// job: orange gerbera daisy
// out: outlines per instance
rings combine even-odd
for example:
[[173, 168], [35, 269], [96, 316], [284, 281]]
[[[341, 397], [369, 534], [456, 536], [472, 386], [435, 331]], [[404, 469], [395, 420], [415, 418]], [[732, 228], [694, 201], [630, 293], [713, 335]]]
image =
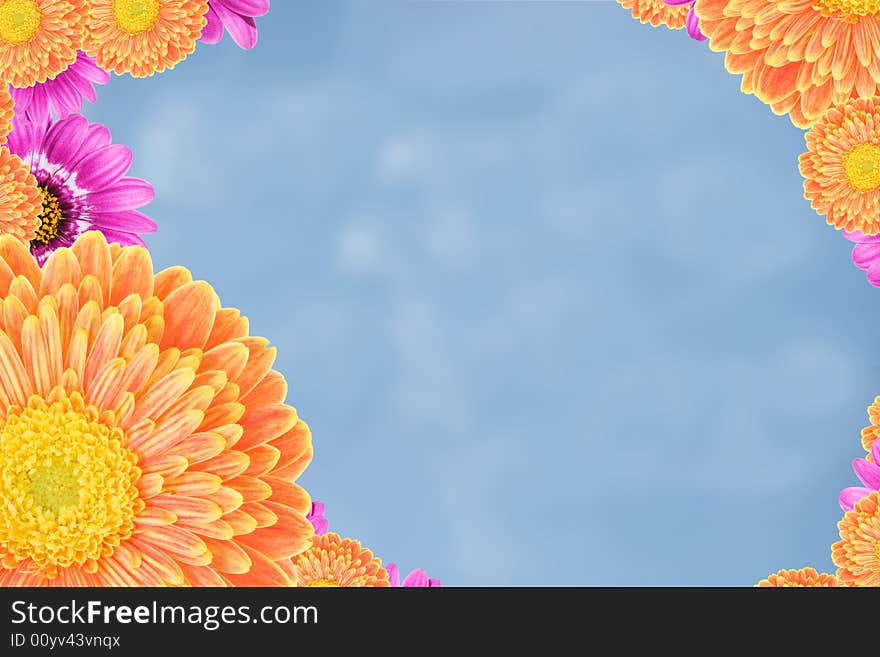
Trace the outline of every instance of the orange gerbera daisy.
[[288, 570], [294, 586], [315, 587], [390, 587], [389, 575], [386, 569], [381, 566], [381, 560], [373, 555], [371, 551], [361, 546], [357, 540], [343, 539], [336, 532], [313, 537], [312, 547], [293, 559]]
[[77, 60], [77, 49], [82, 47], [85, 34], [85, 26], [89, 5], [88, 0], [0, 0], [0, 79], [19, 88], [29, 87], [37, 83], [42, 83], [65, 70]]
[[865, 235], [873, 235], [880, 232], [880, 98], [850, 99], [840, 107], [831, 108], [812, 128], [806, 135], [807, 152], [799, 157], [799, 169], [804, 178], [805, 197], [820, 215], [825, 215], [828, 224], [849, 231], [859, 231]]
[[202, 29], [207, 24], [208, 0], [92, 0], [85, 49], [86, 53], [95, 57], [98, 66], [118, 74], [129, 73], [135, 77], [146, 77], [172, 68], [194, 51]]
[[774, 574], [769, 575], [768, 578], [762, 580], [755, 585], [757, 587], [836, 587], [840, 586], [835, 575], [824, 573], [818, 573], [813, 567], [807, 567], [799, 570], [790, 569], [788, 570], [781, 570]]
[[28, 165], [24, 164], [18, 156], [12, 153], [5, 147], [0, 147], [0, 234], [10, 235], [27, 245], [35, 236], [35, 232], [40, 222], [39, 216], [42, 210], [42, 195], [36, 179], [31, 173]]
[[741, 88], [744, 93], [753, 93], [778, 114], [789, 114], [795, 126], [806, 128], [821, 117], [831, 106], [840, 104], [852, 97], [870, 98], [877, 95], [880, 82], [880, 2], [873, 0], [696, 0], [694, 7], [702, 32], [708, 37], [711, 50], [726, 52], [725, 63], [729, 72], [743, 75]]
[[832, 544], [832, 560], [838, 567], [837, 578], [843, 585], [880, 587], [880, 492], [875, 491], [855, 503], [853, 511], [847, 511], [838, 525], [841, 541]]
[[102, 233], [92, 231], [52, 253], [41, 270], [23, 243], [7, 235], [0, 239], [0, 586], [233, 585], [287, 586], [290, 559], [309, 547], [313, 534], [308, 493], [293, 483], [312, 459], [310, 430], [285, 403], [285, 379], [271, 368], [276, 353], [263, 338], [248, 336], [248, 322], [235, 309], [221, 308], [214, 290], [204, 281], [193, 281], [188, 270], [176, 266], [154, 274], [149, 254], [143, 247], [108, 245]]
[[644, 24], [649, 23], [653, 26], [666, 25], [669, 29], [677, 30], [685, 27], [690, 8], [689, 4], [673, 6], [667, 4], [662, 0], [616, 0], [623, 7], [631, 11], [633, 17]]

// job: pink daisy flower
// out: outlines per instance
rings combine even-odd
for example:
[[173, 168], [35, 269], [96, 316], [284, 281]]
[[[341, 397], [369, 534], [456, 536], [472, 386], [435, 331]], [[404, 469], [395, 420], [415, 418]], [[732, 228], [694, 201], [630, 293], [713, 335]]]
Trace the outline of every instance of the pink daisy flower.
[[94, 103], [97, 99], [95, 84], [106, 84], [110, 79], [110, 74], [97, 66], [94, 59], [79, 51], [75, 62], [53, 78], [23, 89], [10, 86], [9, 90], [15, 101], [16, 112], [19, 116], [26, 115], [31, 121], [40, 122], [47, 120], [53, 114], [60, 119], [70, 114], [81, 112], [84, 97]]
[[154, 187], [144, 180], [125, 176], [131, 165], [133, 155], [127, 146], [111, 143], [111, 133], [104, 125], [89, 122], [81, 114], [72, 114], [57, 121], [32, 122], [20, 116], [14, 120], [14, 128], [8, 139], [8, 149], [19, 156], [36, 178], [42, 197], [42, 206], [35, 238], [31, 242], [31, 252], [42, 266], [52, 251], [62, 246], [70, 247], [77, 237], [88, 230], [100, 230], [110, 242], [117, 242], [122, 245], [145, 245], [138, 234], [154, 232], [157, 226], [150, 218], [135, 209], [154, 199]]
[[865, 271], [868, 282], [875, 287], [880, 287], [880, 234], [867, 236], [858, 231], [850, 232], [843, 230], [844, 237], [855, 244], [852, 253], [852, 261], [856, 266]]
[[325, 507], [324, 503], [317, 501], [313, 501], [309, 512], [306, 517], [312, 524], [315, 530], [316, 535], [322, 535], [326, 534], [329, 528], [329, 521], [324, 517]]
[[203, 29], [200, 40], [206, 43], [213, 44], [217, 43], [223, 38], [224, 27], [237, 45], [244, 49], [252, 49], [257, 43], [257, 30], [254, 18], [265, 15], [270, 9], [270, 0], [208, 0], [209, 9], [206, 14], [207, 24]]
[[853, 468], [863, 487], [850, 487], [841, 491], [839, 498], [839, 504], [844, 511], [853, 511], [855, 503], [861, 499], [880, 489], [880, 453], [880, 441], [875, 441], [872, 446], [871, 455], [873, 462], [860, 458], [853, 461]]
[[398, 566], [393, 563], [387, 563], [386, 568], [389, 575], [390, 585], [393, 587], [442, 587], [440, 579], [429, 578], [425, 570], [419, 569], [415, 569], [408, 574], [401, 584], [400, 579], [400, 574]]

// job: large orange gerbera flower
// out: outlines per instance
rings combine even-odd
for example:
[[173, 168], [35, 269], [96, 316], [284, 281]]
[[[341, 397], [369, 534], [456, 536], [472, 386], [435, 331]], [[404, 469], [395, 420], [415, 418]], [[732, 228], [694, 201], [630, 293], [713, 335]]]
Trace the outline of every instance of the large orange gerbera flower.
[[753, 93], [779, 114], [789, 114], [794, 125], [804, 128], [816, 121], [833, 105], [839, 105], [851, 97], [869, 98], [877, 95], [880, 82], [880, 2], [872, 0], [696, 0], [694, 7], [702, 32], [708, 37], [711, 50], [726, 52], [725, 63], [729, 72], [743, 74], [741, 89], [745, 93]]
[[689, 4], [672, 6], [667, 4], [662, 0], [616, 0], [623, 7], [631, 11], [632, 16], [643, 24], [648, 23], [656, 27], [662, 24], [673, 30], [681, 29], [685, 26], [690, 8]]
[[208, 0], [92, 0], [85, 49], [86, 53], [95, 57], [98, 66], [118, 74], [129, 73], [135, 77], [146, 77], [172, 68], [194, 51], [202, 29], [207, 24]]
[[813, 568], [807, 567], [799, 570], [790, 569], [788, 570], [781, 570], [776, 573], [770, 575], [756, 584], [755, 587], [836, 587], [840, 586], [835, 575], [824, 573], [819, 573]]
[[838, 228], [870, 235], [880, 233], [880, 98], [850, 99], [840, 107], [831, 108], [812, 128], [806, 135], [807, 152], [799, 157], [799, 169], [804, 178], [805, 197], [820, 215], [825, 215], [827, 223]]
[[390, 587], [388, 571], [381, 566], [381, 560], [373, 555], [371, 551], [361, 546], [357, 540], [343, 539], [335, 532], [314, 537], [312, 547], [295, 558], [288, 570], [294, 586], [313, 587]]
[[40, 270], [25, 246], [10, 236], [0, 236], [0, 538], [0, 585], [149, 585], [289, 585], [289, 559], [309, 547], [314, 530], [307, 518], [310, 496], [293, 483], [312, 458], [310, 431], [285, 402], [285, 379], [271, 368], [275, 353], [264, 338], [248, 336], [248, 322], [234, 309], [221, 308], [213, 288], [176, 266], [154, 275], [148, 252], [143, 247], [108, 245], [101, 233], [88, 231], [69, 248], [58, 248]]
[[866, 586], [875, 587], [880, 586], [880, 492], [875, 491], [855, 503], [853, 511], [847, 511], [838, 525], [841, 541], [832, 544], [832, 560], [838, 567], [837, 577], [842, 584], [854, 586]]
[[27, 245], [35, 236], [35, 232], [40, 222], [43, 195], [40, 190], [36, 178], [31, 174], [29, 166], [22, 162], [18, 156], [13, 154], [5, 147], [0, 147], [0, 234], [10, 235]]
[[28, 87], [54, 77], [75, 62], [78, 49], [82, 47], [85, 31], [85, 24], [89, 6], [88, 0], [0, 0], [0, 79], [20, 88]]

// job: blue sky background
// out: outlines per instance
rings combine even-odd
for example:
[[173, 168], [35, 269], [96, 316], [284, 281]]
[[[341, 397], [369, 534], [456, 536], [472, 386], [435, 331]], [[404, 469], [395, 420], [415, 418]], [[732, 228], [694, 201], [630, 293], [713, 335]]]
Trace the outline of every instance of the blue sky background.
[[796, 157], [804, 150], [803, 133], [739, 90], [739, 80], [724, 72], [722, 56], [678, 33], [641, 25], [614, 2], [276, 2], [253, 52], [241, 52], [230, 40], [200, 49], [171, 73], [147, 80], [113, 79], [86, 113], [135, 150], [134, 173], [154, 182], [158, 199], [147, 209], [161, 227], [148, 241], [158, 265], [184, 264], [215, 286], [225, 305], [238, 306], [279, 349], [277, 366], [290, 381], [290, 401], [312, 426], [316, 457], [301, 482], [327, 506], [331, 526], [407, 570], [421, 566], [450, 585], [749, 585], [781, 567], [832, 569], [829, 546], [836, 538], [838, 489], [856, 483], [849, 462], [862, 454], [858, 435], [878, 386], [877, 311], [880, 295], [849, 262], [850, 245], [811, 210], [803, 197]]

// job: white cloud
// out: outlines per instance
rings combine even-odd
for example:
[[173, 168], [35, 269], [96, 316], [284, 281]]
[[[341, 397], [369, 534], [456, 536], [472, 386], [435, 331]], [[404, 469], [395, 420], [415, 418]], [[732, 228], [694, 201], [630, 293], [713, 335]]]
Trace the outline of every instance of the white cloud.
[[386, 240], [383, 236], [381, 227], [375, 222], [368, 222], [361, 220], [356, 220], [344, 225], [337, 234], [336, 249], [336, 261], [339, 268], [345, 273], [355, 275], [367, 275], [374, 274], [382, 270], [387, 256]]

